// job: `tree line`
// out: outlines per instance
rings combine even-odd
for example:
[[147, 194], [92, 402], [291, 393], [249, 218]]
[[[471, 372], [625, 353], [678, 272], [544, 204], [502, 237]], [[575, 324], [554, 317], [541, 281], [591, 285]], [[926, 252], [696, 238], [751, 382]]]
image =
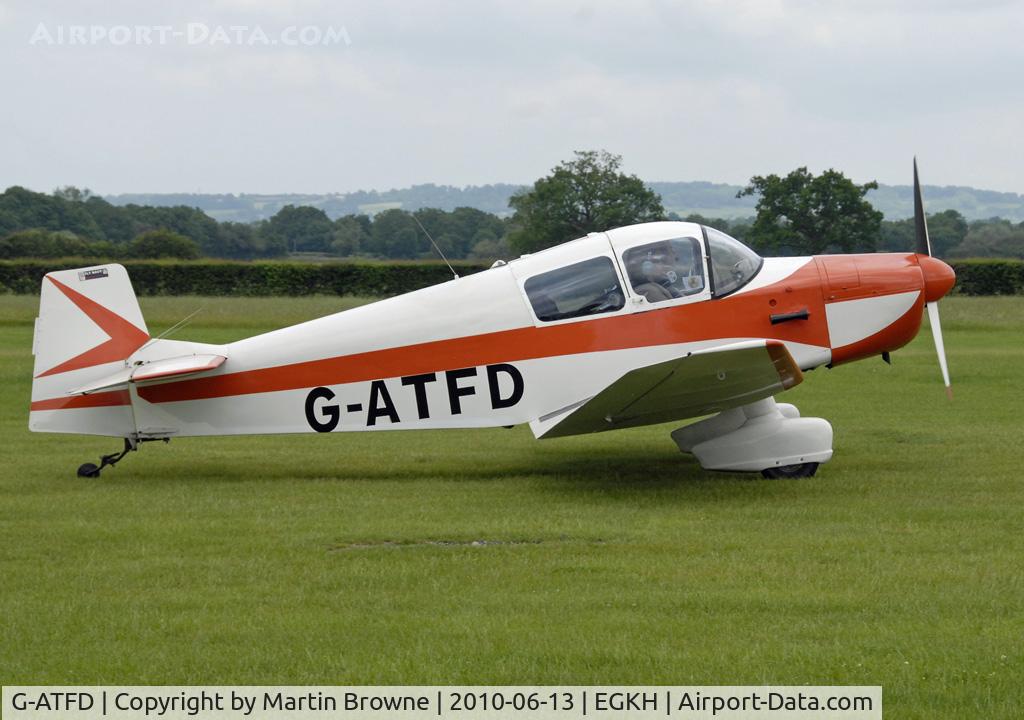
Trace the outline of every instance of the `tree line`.
[[[320, 258], [435, 259], [434, 242], [448, 259], [491, 260], [532, 252], [596, 231], [649, 220], [682, 219], [700, 222], [731, 234], [765, 255], [817, 254], [825, 252], [911, 251], [915, 245], [912, 219], [888, 221], [865, 198], [877, 183], [856, 184], [834, 169], [815, 175], [800, 167], [785, 176], [755, 176], [737, 195], [756, 197], [755, 216], [739, 220], [666, 213], [660, 196], [638, 178], [621, 171], [621, 157], [602, 151], [580, 151], [510, 199], [513, 216], [504, 218], [475, 208], [401, 210], [392, 208], [372, 215], [348, 214], [332, 220], [321, 207], [286, 205], [268, 219], [252, 223], [219, 222], [198, 209], [185, 206], [114, 205], [86, 190], [68, 186], [47, 195], [12, 186], [0, 195], [0, 257], [178, 258], [191, 259], [200, 257], [246, 259], [293, 257]], [[996, 218], [970, 222], [953, 209], [928, 216], [933, 252], [940, 257], [1024, 257], [1024, 224]]]
[[15, 186], [0, 194], [0, 257], [193, 258], [204, 257], [238, 259], [278, 258], [294, 254], [389, 259], [415, 259], [435, 257], [427, 232], [450, 259], [492, 259], [510, 254], [504, 241], [508, 233], [509, 220], [472, 208], [457, 208], [451, 212], [426, 208], [413, 213], [392, 209], [374, 215], [346, 215], [332, 221], [321, 208], [287, 205], [268, 220], [252, 223], [218, 222], [200, 210], [184, 206], [162, 207], [135, 205], [116, 206], [86, 190], [66, 186], [48, 195]]

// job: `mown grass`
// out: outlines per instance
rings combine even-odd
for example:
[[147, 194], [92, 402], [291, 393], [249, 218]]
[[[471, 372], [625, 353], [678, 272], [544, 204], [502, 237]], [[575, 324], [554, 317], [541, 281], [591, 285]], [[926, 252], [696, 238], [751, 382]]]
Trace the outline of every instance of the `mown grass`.
[[[0, 297], [0, 439], [7, 468], [0, 487], [0, 681], [12, 683], [229, 684], [591, 684], [881, 684], [888, 718], [1018, 717], [1024, 697], [1024, 485], [1021, 481], [1024, 298], [949, 298], [941, 306], [956, 398], [946, 401], [927, 329], [887, 367], [879, 359], [814, 373], [784, 398], [834, 423], [836, 456], [814, 479], [785, 481], [704, 472], [657, 427], [537, 443], [527, 429], [185, 440], [147, 446], [95, 482], [74, 478], [76, 465], [117, 448], [107, 440], [27, 433], [33, 298]], [[261, 299], [142, 298], [143, 309], [155, 334], [203, 304], [207, 308], [178, 337], [220, 343], [358, 303], [339, 298]]]

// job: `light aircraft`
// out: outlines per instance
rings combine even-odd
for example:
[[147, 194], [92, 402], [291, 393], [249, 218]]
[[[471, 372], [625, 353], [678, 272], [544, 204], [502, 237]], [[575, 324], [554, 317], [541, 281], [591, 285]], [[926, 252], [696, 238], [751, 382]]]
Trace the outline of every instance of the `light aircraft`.
[[807, 477], [832, 457], [832, 427], [825, 419], [801, 417], [793, 405], [775, 402], [774, 396], [804, 381], [804, 371], [889, 354], [915, 338], [927, 307], [947, 393], [949, 381], [936, 302], [951, 289], [956, 279], [950, 266], [932, 257], [915, 161], [914, 174], [916, 252], [764, 258], [722, 232], [690, 222], [652, 222], [599, 232], [452, 281], [221, 346], [150, 337], [124, 267], [113, 264], [50, 273], [44, 277], [34, 337], [34, 377], [29, 424], [31, 430], [122, 437], [125, 449], [79, 467], [79, 476], [94, 477], [144, 442], [188, 436], [495, 427], [528, 423], [537, 438], [546, 439], [710, 416], [672, 432], [675, 443], [708, 470], [759, 471], [767, 477]]

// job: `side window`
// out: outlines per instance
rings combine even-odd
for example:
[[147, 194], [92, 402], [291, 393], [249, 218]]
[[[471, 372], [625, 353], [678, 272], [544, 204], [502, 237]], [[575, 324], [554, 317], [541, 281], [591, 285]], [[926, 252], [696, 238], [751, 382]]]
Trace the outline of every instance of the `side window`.
[[629, 281], [635, 293], [644, 297], [651, 304], [700, 293], [705, 287], [704, 269], [700, 243], [697, 239], [687, 237], [655, 242], [631, 248], [623, 253], [623, 261]]
[[764, 260], [752, 250], [728, 235], [709, 227], [705, 227], [708, 242], [710, 262], [713, 281], [713, 293], [715, 297], [726, 295], [740, 288], [752, 279], [760, 269]]
[[552, 321], [617, 311], [624, 307], [624, 295], [611, 259], [607, 257], [597, 257], [538, 275], [526, 280], [524, 288], [535, 313], [540, 321]]

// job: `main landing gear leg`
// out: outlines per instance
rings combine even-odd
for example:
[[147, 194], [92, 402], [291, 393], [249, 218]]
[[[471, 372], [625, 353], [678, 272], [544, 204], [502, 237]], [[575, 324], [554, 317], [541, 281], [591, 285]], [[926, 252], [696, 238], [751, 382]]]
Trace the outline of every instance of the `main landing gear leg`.
[[802, 418], [794, 405], [776, 403], [772, 397], [749, 404], [724, 411], [712, 417], [674, 431], [672, 436], [682, 452], [693, 454], [705, 469], [750, 472], [759, 472], [767, 478], [796, 478], [813, 476], [820, 464], [832, 457], [832, 428], [828, 422], [819, 418]]
[[99, 465], [91, 463], [85, 463], [80, 466], [77, 471], [77, 476], [83, 478], [99, 478], [102, 468], [114, 465], [127, 455], [129, 452], [137, 450], [138, 445], [138, 441], [134, 439], [125, 437], [124, 440], [124, 447], [121, 452], [108, 454], [101, 457]]

